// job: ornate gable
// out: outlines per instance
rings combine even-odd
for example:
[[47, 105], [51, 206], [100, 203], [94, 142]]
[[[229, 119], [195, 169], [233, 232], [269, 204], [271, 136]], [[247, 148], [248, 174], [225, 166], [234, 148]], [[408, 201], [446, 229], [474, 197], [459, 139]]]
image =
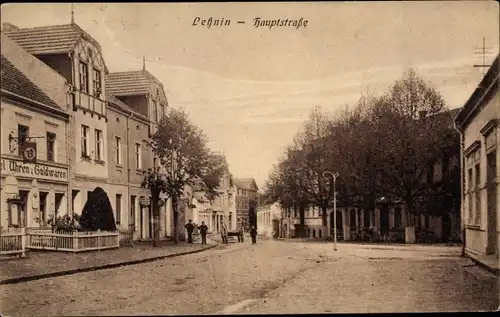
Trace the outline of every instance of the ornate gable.
[[76, 57], [80, 60], [85, 62], [92, 66], [92, 67], [104, 72], [106, 72], [106, 66], [100, 50], [91, 43], [83, 38], [81, 38], [75, 46], [74, 52]]

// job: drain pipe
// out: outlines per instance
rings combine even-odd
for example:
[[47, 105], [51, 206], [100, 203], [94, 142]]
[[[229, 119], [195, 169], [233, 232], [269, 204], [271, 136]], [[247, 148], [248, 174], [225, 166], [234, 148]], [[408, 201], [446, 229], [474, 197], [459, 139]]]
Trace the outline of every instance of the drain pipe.
[[[129, 218], [131, 214], [130, 210], [132, 210], [131, 201], [131, 187], [130, 183], [131, 179], [130, 156], [130, 133], [129, 122], [133, 116], [133, 112], [131, 110], [130, 113], [126, 120], [127, 138], [127, 149], [126, 153], [127, 161], [127, 190], [128, 196], [127, 194], [128, 208], [129, 208], [128, 212]], [[134, 234], [136, 230], [135, 225], [135, 212], [134, 215], [134, 219], [130, 219], [129, 220], [129, 227], [131, 230], [131, 246], [133, 246], [134, 238]], [[132, 225], [132, 220], [133, 220], [133, 224]], [[134, 209], [135, 211], [135, 207], [134, 205]]]
[[461, 257], [465, 257], [466, 236], [465, 219], [465, 209], [464, 205], [465, 193], [464, 195], [465, 190], [464, 186], [465, 182], [465, 161], [463, 156], [464, 142], [464, 135], [460, 125], [459, 126], [455, 121], [454, 125], [455, 129], [459, 132], [460, 136], [460, 156], [461, 182], [460, 189], [461, 187], [460, 195], [461, 201], [460, 205], [461, 231], [462, 248], [461, 253]]

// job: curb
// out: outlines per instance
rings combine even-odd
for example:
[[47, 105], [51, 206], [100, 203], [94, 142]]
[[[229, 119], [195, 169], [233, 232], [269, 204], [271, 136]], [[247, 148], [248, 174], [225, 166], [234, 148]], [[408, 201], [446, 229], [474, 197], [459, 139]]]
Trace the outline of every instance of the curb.
[[192, 254], [199, 253], [216, 247], [219, 244], [217, 243], [198, 250], [188, 251], [177, 253], [170, 254], [142, 259], [117, 263], [108, 264], [99, 266], [68, 270], [55, 272], [44, 274], [11, 278], [0, 281], [0, 285], [16, 284], [20, 283], [48, 278], [55, 277], [70, 275], [101, 270], [120, 267], [150, 262], [158, 260]]
[[491, 267], [484, 263], [469, 256], [465, 256], [465, 258], [469, 258], [471, 260], [478, 266], [496, 275], [496, 276], [500, 276], [500, 269], [495, 268]]

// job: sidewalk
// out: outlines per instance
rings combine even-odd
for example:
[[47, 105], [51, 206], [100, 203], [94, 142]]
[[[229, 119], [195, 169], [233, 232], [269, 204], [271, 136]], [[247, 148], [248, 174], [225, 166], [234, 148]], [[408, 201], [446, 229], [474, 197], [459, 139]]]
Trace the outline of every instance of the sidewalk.
[[497, 275], [497, 276], [500, 275], [500, 262], [498, 258], [497, 259], [495, 255], [478, 255], [468, 252], [466, 252], [466, 256], [468, 257], [475, 263], [487, 270]]
[[0, 261], [0, 285], [7, 284], [12, 284], [45, 278], [72, 274], [82, 272], [86, 272], [146, 262], [204, 251], [217, 246], [216, 242], [209, 240], [207, 245], [195, 244], [189, 244], [181, 242], [177, 245], [169, 241], [162, 241], [160, 247], [153, 248], [150, 242], [136, 242], [133, 247], [122, 247], [118, 249], [77, 253], [42, 251], [29, 251], [27, 257], [23, 259], [13, 259]]

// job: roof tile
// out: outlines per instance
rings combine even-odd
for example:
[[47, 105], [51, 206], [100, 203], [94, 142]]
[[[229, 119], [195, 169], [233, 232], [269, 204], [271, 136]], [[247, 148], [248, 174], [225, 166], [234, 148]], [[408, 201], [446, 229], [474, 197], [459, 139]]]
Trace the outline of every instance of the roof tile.
[[97, 45], [100, 48], [97, 42], [91, 38], [88, 34], [75, 24], [67, 24], [69, 25], [46, 26], [42, 27], [15, 29], [3, 32], [27, 51], [33, 55], [42, 54], [64, 53], [72, 50], [80, 37], [85, 36], [93, 40]]
[[0, 81], [1, 90], [5, 90], [15, 94], [38, 102], [50, 107], [62, 109], [50, 98], [36, 85], [19, 70], [5, 57], [1, 54]]
[[110, 73], [106, 78], [106, 90], [110, 93], [116, 96], [139, 95], [146, 94], [149, 92], [151, 83], [154, 78], [148, 71], [140, 70], [142, 71], [134, 71], [120, 72]]

